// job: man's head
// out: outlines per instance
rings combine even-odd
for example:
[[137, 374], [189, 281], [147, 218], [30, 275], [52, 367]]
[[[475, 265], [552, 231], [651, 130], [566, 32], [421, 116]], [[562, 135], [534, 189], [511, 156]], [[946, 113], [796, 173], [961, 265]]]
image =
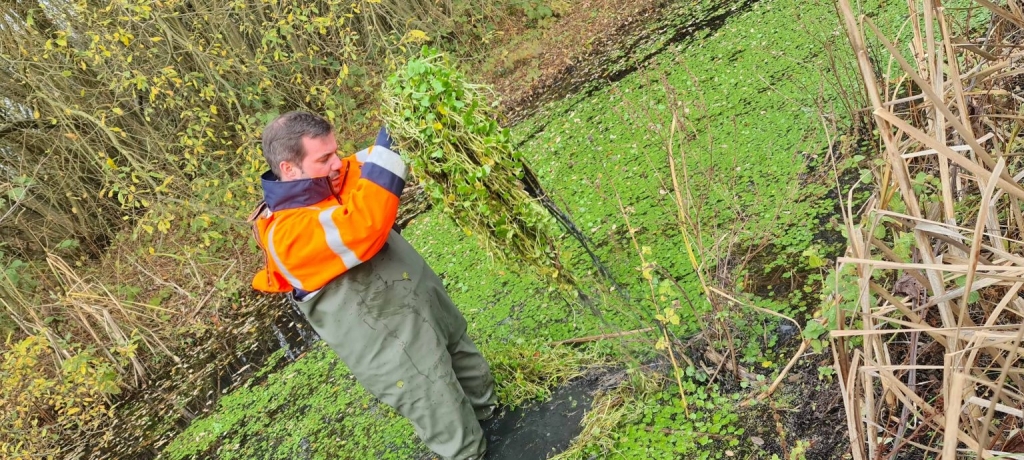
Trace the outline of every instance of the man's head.
[[337, 154], [337, 145], [332, 127], [328, 121], [316, 115], [304, 112], [290, 112], [277, 117], [266, 126], [262, 135], [263, 153], [273, 173], [282, 181], [321, 177], [331, 177], [337, 187], [340, 177], [341, 161]]

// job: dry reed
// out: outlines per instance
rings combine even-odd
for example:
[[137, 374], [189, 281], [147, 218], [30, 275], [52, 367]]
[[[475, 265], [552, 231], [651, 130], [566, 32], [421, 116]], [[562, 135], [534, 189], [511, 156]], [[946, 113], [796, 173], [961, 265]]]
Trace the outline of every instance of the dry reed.
[[[876, 175], [878, 188], [860, 213], [846, 204], [845, 221], [849, 237], [848, 254], [838, 262], [853, 267], [858, 277], [859, 298], [834, 300], [857, 308], [839, 311], [839, 329], [831, 333], [855, 459], [990, 457], [1023, 452], [1024, 378], [1019, 368], [1024, 332], [1024, 255], [1022, 206], [1024, 169], [1021, 141], [1024, 40], [1024, 6], [1017, 0], [1001, 6], [986, 0], [975, 0], [965, 9], [944, 8], [938, 0], [908, 0], [908, 42], [892, 43], [866, 16], [859, 16], [848, 0], [837, 1], [862, 75], [885, 162]], [[882, 44], [889, 62], [871, 61], [868, 40]], [[910, 252], [897, 250], [898, 240], [911, 245]]]

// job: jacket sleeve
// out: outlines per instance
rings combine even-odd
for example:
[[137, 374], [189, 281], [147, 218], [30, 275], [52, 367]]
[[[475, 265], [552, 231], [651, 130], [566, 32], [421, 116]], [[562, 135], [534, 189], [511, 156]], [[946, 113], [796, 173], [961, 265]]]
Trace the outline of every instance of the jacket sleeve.
[[383, 146], [375, 145], [369, 149], [361, 166], [360, 176], [350, 190], [343, 194], [342, 204], [331, 211], [329, 223], [321, 220], [322, 225], [329, 226], [332, 222], [337, 229], [344, 247], [339, 249], [348, 249], [357, 260], [342, 258], [348, 268], [367, 260], [378, 252], [386, 241], [396, 218], [400, 198], [407, 174], [407, 167], [398, 154]]
[[380, 129], [377, 135], [375, 140], [374, 145], [383, 147], [390, 150], [394, 151], [393, 145], [393, 141], [388, 130], [386, 126]]
[[252, 287], [259, 291], [269, 293], [283, 293], [292, 292], [294, 288], [277, 272], [271, 271], [269, 267], [265, 267], [254, 275], [252, 283]]

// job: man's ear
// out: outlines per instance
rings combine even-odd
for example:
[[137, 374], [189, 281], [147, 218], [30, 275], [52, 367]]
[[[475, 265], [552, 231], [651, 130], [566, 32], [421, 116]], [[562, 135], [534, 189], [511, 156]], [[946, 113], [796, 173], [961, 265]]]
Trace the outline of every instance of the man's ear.
[[281, 161], [279, 165], [279, 170], [281, 171], [281, 175], [280, 179], [284, 181], [294, 180], [301, 177], [301, 171], [298, 167], [287, 161]]

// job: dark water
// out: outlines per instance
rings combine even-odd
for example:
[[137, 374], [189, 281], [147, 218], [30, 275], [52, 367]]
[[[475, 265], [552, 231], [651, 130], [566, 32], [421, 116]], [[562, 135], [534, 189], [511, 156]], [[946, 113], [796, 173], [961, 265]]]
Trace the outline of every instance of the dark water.
[[581, 379], [554, 390], [550, 400], [504, 413], [497, 419], [482, 423], [488, 440], [488, 452], [484, 460], [532, 460], [543, 459], [564, 451], [581, 431], [580, 423], [586, 411], [590, 409], [594, 392], [597, 388], [596, 379]]

